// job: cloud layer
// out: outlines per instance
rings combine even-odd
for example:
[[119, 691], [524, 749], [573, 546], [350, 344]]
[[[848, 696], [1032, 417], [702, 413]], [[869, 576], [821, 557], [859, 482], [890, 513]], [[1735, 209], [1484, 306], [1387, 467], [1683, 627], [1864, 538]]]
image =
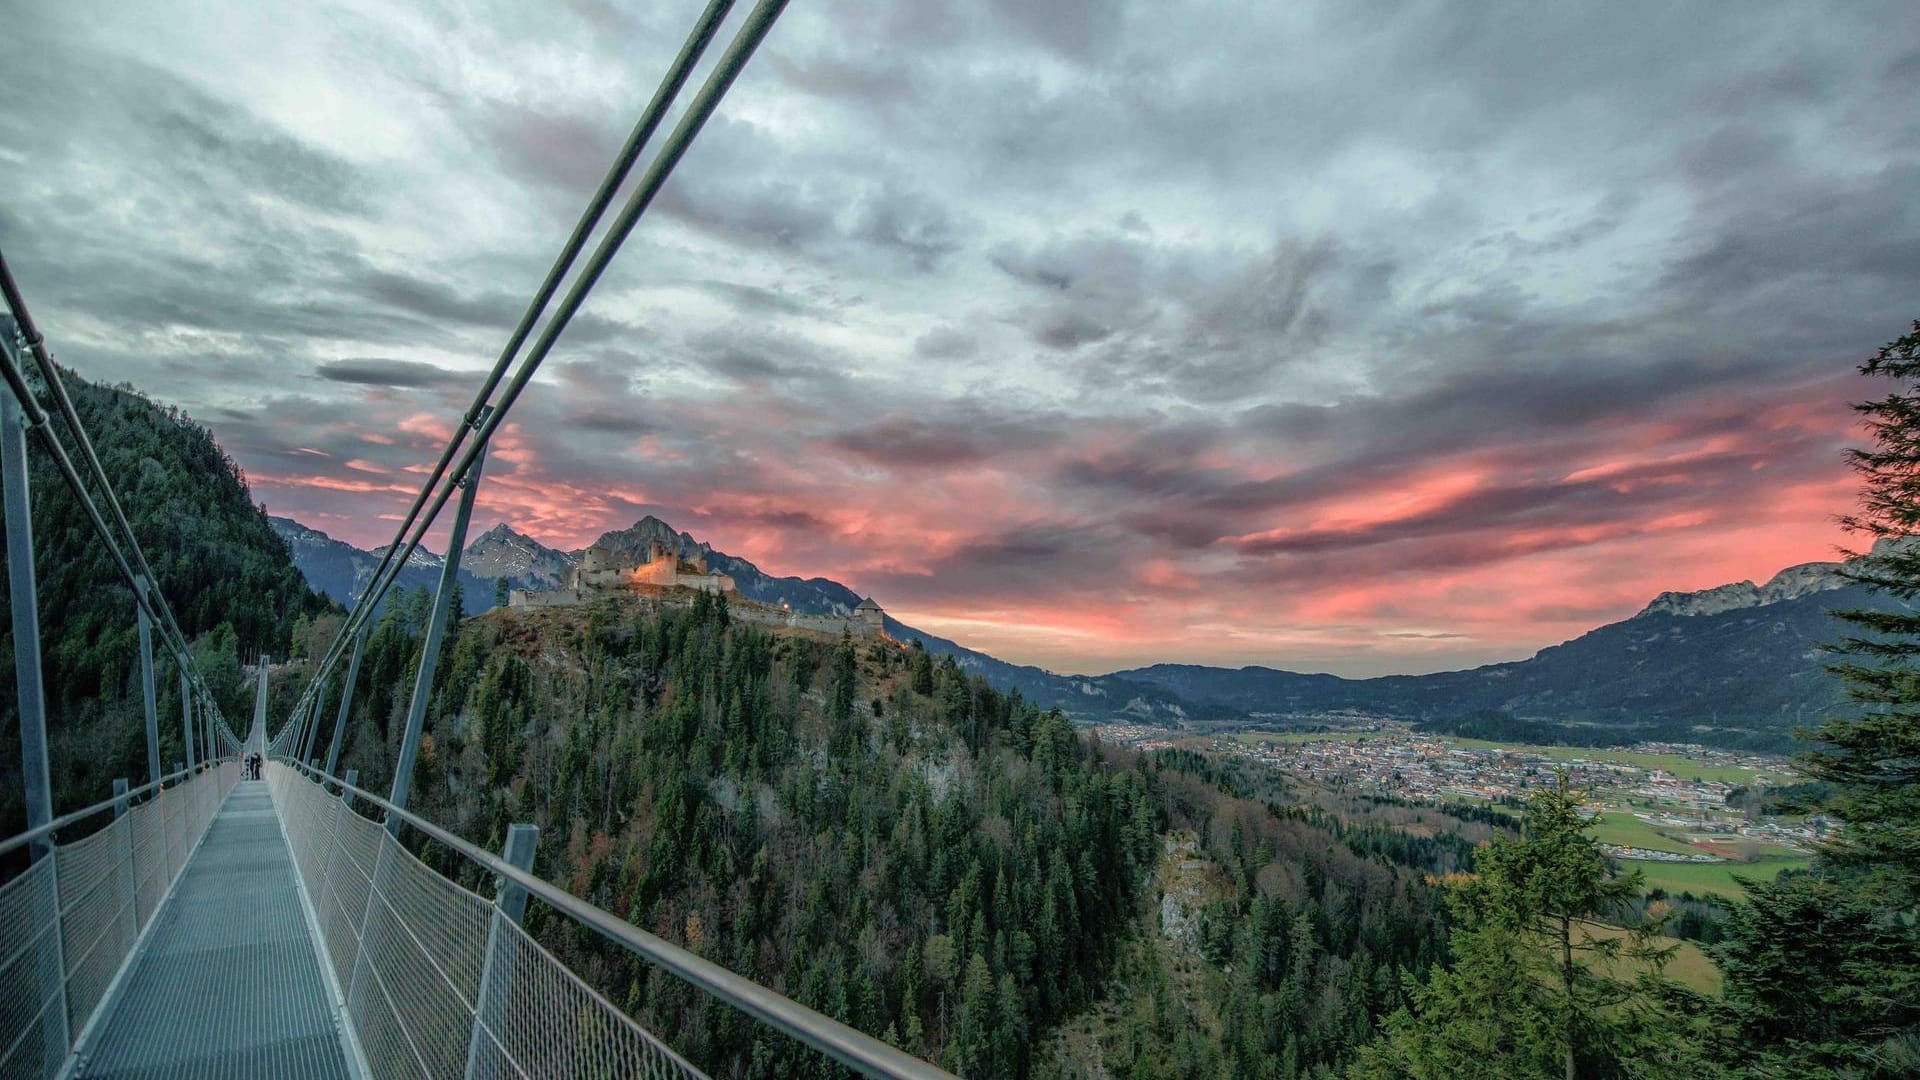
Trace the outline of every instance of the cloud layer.
[[[1706, 587], [1830, 555], [1851, 496], [1839, 450], [1857, 437], [1846, 403], [1866, 393], [1849, 366], [1906, 326], [1920, 274], [1920, 21], [1902, 4], [1494, 10], [1441, 4], [821, 3], [791, 8], [530, 390], [490, 456], [477, 528], [502, 520], [562, 547], [652, 512], [774, 572], [831, 576], [875, 595], [900, 617], [1004, 656], [1074, 671], [1169, 659], [1366, 673], [1423, 670], [1518, 656], [1634, 610], [1661, 589]], [[59, 354], [90, 377], [130, 381], [210, 424], [272, 509], [367, 546], [384, 542], [699, 6], [580, 0], [568, 7], [347, 0], [288, 8], [216, 3], [176, 12], [81, 0], [24, 11], [0, 104], [0, 238]]]

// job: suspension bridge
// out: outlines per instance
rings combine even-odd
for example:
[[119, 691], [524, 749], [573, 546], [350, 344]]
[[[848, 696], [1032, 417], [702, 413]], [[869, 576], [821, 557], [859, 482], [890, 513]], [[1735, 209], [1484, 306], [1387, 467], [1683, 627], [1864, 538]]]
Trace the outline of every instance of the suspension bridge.
[[[777, 1033], [799, 1053], [815, 1052], [869, 1077], [945, 1077], [947, 1073], [596, 908], [531, 873], [537, 828], [513, 824], [499, 853], [483, 849], [408, 811], [409, 788], [486, 448], [539, 367], [785, 7], [786, 0], [758, 0], [636, 180], [629, 177], [730, 14], [734, 0], [709, 0], [419, 491], [373, 575], [286, 716], [268, 716], [268, 659], [256, 664], [253, 714], [241, 734], [221, 710], [172, 611], [190, 598], [164, 595], [6, 258], [0, 254], [0, 287], [14, 326], [0, 335], [0, 453], [27, 830], [0, 843], [0, 865], [20, 868], [0, 885], [0, 1077], [696, 1077], [704, 1074], [544, 948], [522, 925], [528, 903], [538, 903]], [[148, 771], [143, 784], [118, 779], [97, 803], [56, 815], [50, 781], [27, 459], [30, 443], [51, 460], [128, 589], [138, 629]], [[379, 603], [450, 500], [456, 504], [437, 593], [429, 610], [390, 792], [362, 790], [355, 771], [337, 772], [362, 653]], [[182, 759], [164, 771], [156, 699], [155, 644], [180, 674]], [[449, 877], [413, 852], [428, 842], [464, 869]], [[337, 684], [340, 707], [328, 718], [321, 707]], [[609, 222], [605, 216], [621, 190], [629, 196]]]

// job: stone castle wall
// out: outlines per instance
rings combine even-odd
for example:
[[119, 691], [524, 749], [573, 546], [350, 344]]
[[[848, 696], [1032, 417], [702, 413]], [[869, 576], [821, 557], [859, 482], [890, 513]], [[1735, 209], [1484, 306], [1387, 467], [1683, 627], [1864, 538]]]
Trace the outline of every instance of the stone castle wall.
[[[649, 543], [646, 562], [629, 563], [596, 546], [587, 550], [564, 588], [543, 591], [511, 590], [509, 608], [548, 608], [578, 606], [611, 594], [647, 589], [702, 591], [739, 597], [734, 580], [727, 574], [710, 571], [703, 552], [682, 560], [676, 549], [658, 540]], [[740, 599], [731, 606], [734, 616], [749, 622], [834, 634], [849, 631], [862, 636], [884, 635], [884, 613], [869, 599], [848, 615], [801, 614]], [[691, 601], [670, 596], [659, 598], [676, 605]]]
[[883, 628], [880, 622], [855, 616], [804, 614], [757, 606], [751, 607], [743, 605], [731, 609], [734, 615], [751, 622], [827, 633], [836, 635], [848, 630], [858, 636], [879, 636]]
[[[845, 631], [861, 637], [878, 637], [884, 634], [883, 616], [876, 612], [859, 612], [849, 615], [802, 614], [737, 599], [728, 608], [732, 617], [753, 624], [804, 630], [836, 635]], [[608, 596], [606, 590], [562, 588], [553, 590], [511, 590], [508, 607], [516, 609], [542, 609], [580, 606]], [[691, 597], [666, 596], [658, 598], [663, 602], [682, 606], [691, 602]]]
[[551, 590], [530, 590], [514, 589], [510, 591], [508, 607], [518, 609], [550, 608], [574, 606], [585, 603], [585, 597], [578, 591], [569, 587]]

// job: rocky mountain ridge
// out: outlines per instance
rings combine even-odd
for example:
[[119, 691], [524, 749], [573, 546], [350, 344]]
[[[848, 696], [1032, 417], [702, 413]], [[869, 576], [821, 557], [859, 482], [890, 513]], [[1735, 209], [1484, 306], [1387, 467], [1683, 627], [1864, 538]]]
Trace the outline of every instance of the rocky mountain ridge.
[[500, 522], [468, 544], [461, 558], [462, 568], [487, 579], [508, 578], [519, 588], [551, 589], [563, 585], [578, 562], [577, 553], [565, 552], [548, 547]]
[[[935, 656], [952, 656], [961, 667], [1029, 700], [1085, 720], [1120, 720], [1178, 726], [1198, 717], [1228, 722], [1245, 719], [1235, 711], [1211, 707], [1194, 708], [1157, 687], [1108, 676], [1063, 676], [1034, 666], [1013, 664], [887, 617], [887, 631], [899, 641], [920, 641]], [[771, 577], [748, 560], [722, 552], [650, 514], [626, 529], [604, 532], [594, 543], [624, 557], [643, 556], [653, 539], [674, 545], [683, 557], [702, 553], [713, 570], [730, 575], [744, 598], [772, 606], [785, 605], [799, 613], [847, 615], [862, 601], [861, 593], [828, 578]], [[466, 614], [478, 614], [492, 606], [496, 579], [505, 578], [510, 588], [551, 589], [563, 583], [585, 549], [562, 553], [502, 524], [487, 530], [463, 551], [460, 574]], [[377, 556], [287, 518], [273, 518], [275, 526], [314, 588], [347, 605], [353, 601], [379, 561]], [[434, 585], [441, 562], [439, 556], [418, 551], [401, 576], [401, 586]]]
[[[1237, 669], [1166, 663], [1094, 676], [1067, 676], [997, 658], [888, 618], [887, 631], [902, 641], [916, 640], [1003, 688], [1081, 719], [1204, 729], [1305, 721], [1342, 710], [1446, 726], [1460, 718], [1493, 713], [1547, 726], [1548, 732], [1621, 741], [1662, 738], [1779, 749], [1790, 741], [1792, 731], [1847, 703], [1822, 647], [1842, 633], [1828, 610], [1882, 603], [1872, 592], [1837, 575], [1840, 564], [1815, 562], [1783, 569], [1763, 585], [1741, 582], [1700, 591], [1663, 593], [1638, 614], [1515, 662], [1427, 675], [1352, 679], [1254, 666]], [[834, 579], [769, 576], [748, 560], [727, 554], [651, 515], [625, 529], [606, 531], [594, 543], [624, 557], [642, 556], [655, 539], [673, 545], [683, 557], [701, 554], [749, 600], [811, 614], [847, 614], [863, 597]], [[562, 583], [581, 553], [552, 549], [503, 524], [485, 531], [463, 554], [462, 579], [469, 614], [489, 607], [499, 577], [515, 588], [547, 589]], [[347, 603], [378, 558], [286, 519], [274, 520], [313, 586]], [[407, 567], [402, 582], [431, 584], [440, 560]]]
[[1716, 614], [1736, 610], [1759, 607], [1845, 587], [1849, 582], [1838, 573], [1844, 564], [1837, 562], [1811, 562], [1783, 569], [1761, 586], [1749, 580], [1692, 592], [1674, 591], [1662, 592], [1634, 617], [1665, 614], [1685, 617]]

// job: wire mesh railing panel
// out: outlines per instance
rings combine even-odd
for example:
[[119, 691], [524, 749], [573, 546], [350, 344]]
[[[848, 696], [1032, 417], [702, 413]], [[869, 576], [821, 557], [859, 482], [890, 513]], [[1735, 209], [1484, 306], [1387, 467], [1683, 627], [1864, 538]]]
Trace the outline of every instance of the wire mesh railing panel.
[[164, 811], [166, 830], [167, 880], [169, 884], [178, 877], [186, 859], [186, 824], [183, 813], [184, 793], [181, 788], [175, 787], [161, 792], [156, 800]]
[[0, 887], [0, 1078], [53, 1076], [67, 1052], [60, 1008], [59, 941], [54, 858], [42, 858], [19, 876]]
[[[239, 774], [238, 766], [221, 763], [153, 794], [90, 835], [61, 845], [0, 887], [0, 1078], [54, 1076], [72, 1050], [71, 1042], [92, 1018]], [[77, 822], [115, 809], [105, 801], [68, 819]]]
[[350, 811], [340, 814], [336, 827], [336, 851], [328, 872], [326, 887], [330, 895], [331, 919], [322, 919], [322, 935], [331, 934], [326, 943], [340, 985], [344, 988], [351, 983], [378, 853], [387, 838], [383, 827]]
[[476, 1076], [493, 1078], [528, 1077], [555, 1080], [576, 1077], [637, 1077], [658, 1078], [699, 1077], [703, 1075], [582, 981], [514, 923], [500, 919], [493, 966], [487, 977], [489, 992], [481, 1010], [484, 1020], [476, 1049]]
[[157, 802], [148, 802], [132, 808], [127, 815], [133, 838], [133, 861], [136, 885], [136, 905], [138, 925], [144, 928], [151, 919], [164, 895], [169, 880], [166, 867], [164, 807]]
[[297, 875], [309, 886], [323, 877], [326, 853], [332, 842], [332, 823], [329, 815], [317, 815], [309, 800], [302, 800], [282, 804], [282, 821], [290, 842], [290, 851]]
[[581, 981], [517, 927], [498, 915], [496, 905], [424, 865], [376, 822], [361, 816], [324, 788], [279, 765], [269, 769], [270, 785], [295, 852], [298, 874], [314, 905], [324, 946], [346, 999], [347, 1016], [372, 1075], [435, 1077], [697, 1077], [701, 1075]]
[[320, 799], [302, 799], [297, 811], [300, 816], [299, 829], [303, 835], [296, 843], [296, 857], [303, 882], [307, 884], [311, 895], [318, 895], [316, 884], [326, 880], [340, 851], [336, 834], [341, 819], [347, 812], [344, 802], [323, 795]]
[[[473, 997], [484, 955], [491, 905], [430, 870], [388, 836], [376, 875], [374, 901], [368, 913], [354, 983], [357, 1007], [366, 1009], [369, 1026], [377, 1027], [387, 1019], [381, 1005], [390, 1005], [401, 1039], [430, 1077], [463, 1076], [473, 1023]], [[366, 993], [369, 981], [377, 984], [380, 994]]]
[[494, 903], [460, 886], [429, 867], [395, 842], [389, 853], [389, 873], [382, 891], [384, 906], [394, 913], [445, 983], [458, 996], [463, 1009], [472, 1009], [484, 961]]
[[348, 1016], [358, 1038], [371, 1075], [380, 1077], [433, 1076], [427, 1061], [410, 1041], [400, 1021], [394, 1000], [375, 972], [361, 967], [357, 972], [355, 985], [349, 993]]
[[85, 1025], [132, 948], [138, 935], [132, 877], [131, 822], [123, 816], [105, 829], [55, 850], [60, 883], [61, 918], [69, 1023], [74, 1031]]

